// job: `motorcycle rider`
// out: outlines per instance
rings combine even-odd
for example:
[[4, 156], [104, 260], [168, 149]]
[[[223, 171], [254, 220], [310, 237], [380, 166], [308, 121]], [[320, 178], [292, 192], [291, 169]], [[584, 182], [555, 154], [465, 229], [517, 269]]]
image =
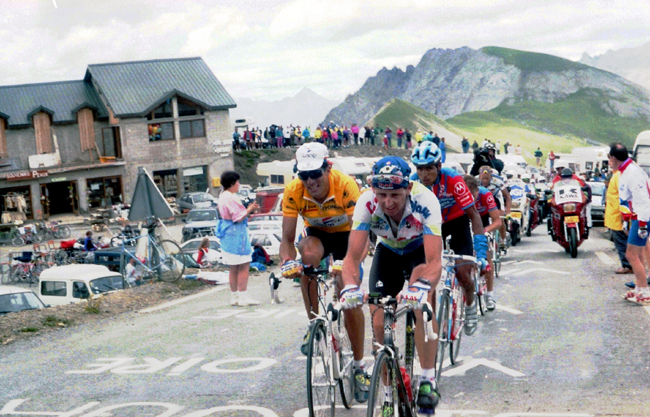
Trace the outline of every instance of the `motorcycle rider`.
[[[464, 179], [470, 190], [475, 201], [475, 206], [481, 217], [482, 223], [486, 234], [498, 229], [501, 225], [501, 221], [495, 200], [492, 194], [487, 188], [480, 186], [476, 178], [465, 174]], [[486, 296], [486, 306], [489, 311], [494, 310], [496, 306], [496, 302], [493, 295], [494, 273], [494, 267], [492, 258], [493, 254], [489, 250], [487, 254], [489, 267], [484, 272], [486, 280], [487, 291]]]
[[[487, 241], [480, 216], [475, 206], [473, 198], [461, 174], [450, 168], [441, 166], [441, 152], [433, 142], [424, 142], [413, 150], [411, 160], [418, 170], [410, 179], [418, 181], [434, 192], [440, 203], [443, 221], [442, 228], [443, 241], [451, 235], [450, 247], [455, 254], [473, 256], [474, 252], [482, 265], [482, 270], [487, 264]], [[458, 280], [465, 290], [467, 308], [466, 317], [465, 333], [470, 336], [475, 332], [478, 324], [477, 305], [474, 295], [474, 285], [471, 275], [472, 265], [458, 259], [457, 264], [457, 276]], [[473, 240], [471, 231], [474, 235]]]
[[494, 144], [486, 141], [483, 148], [475, 152], [474, 160], [474, 164], [471, 169], [470, 175], [475, 176], [479, 174], [480, 167], [485, 166], [489, 166], [497, 170], [500, 175], [504, 168], [504, 163], [500, 160], [496, 158], [496, 148]]
[[[343, 265], [343, 279], [345, 286], [341, 293], [340, 301], [345, 309], [363, 305], [364, 293], [358, 285], [359, 266], [363, 258], [365, 243], [371, 230], [379, 237], [369, 277], [369, 292], [394, 296], [411, 305], [415, 310], [417, 323], [422, 323], [422, 305], [427, 301], [435, 307], [435, 290], [441, 275], [441, 256], [442, 250], [440, 205], [434, 194], [421, 184], [409, 181], [410, 169], [405, 160], [394, 156], [385, 156], [373, 166], [372, 190], [362, 194], [355, 208], [347, 253]], [[424, 342], [424, 326], [417, 324], [415, 331], [415, 343], [419, 356], [422, 372], [417, 405], [422, 409], [433, 412], [440, 398], [436, 383], [435, 364], [437, 341], [431, 340]], [[383, 314], [375, 314], [377, 306], [370, 306], [373, 319], [374, 335], [378, 343], [383, 343]], [[392, 416], [393, 402], [391, 387], [384, 387], [384, 412]], [[437, 322], [432, 320], [433, 330], [437, 333]], [[408, 287], [403, 289], [404, 281], [408, 281]]]
[[646, 272], [643, 261], [644, 248], [647, 243], [648, 233], [647, 224], [650, 219], [650, 188], [647, 173], [629, 158], [627, 148], [621, 143], [610, 144], [609, 163], [613, 170], [617, 170], [621, 172], [619, 180], [619, 196], [622, 206], [626, 205], [635, 215], [632, 220], [629, 232], [626, 256], [634, 272], [636, 280], [636, 288], [623, 296], [626, 300], [644, 305], [650, 304], [650, 291], [646, 279]]

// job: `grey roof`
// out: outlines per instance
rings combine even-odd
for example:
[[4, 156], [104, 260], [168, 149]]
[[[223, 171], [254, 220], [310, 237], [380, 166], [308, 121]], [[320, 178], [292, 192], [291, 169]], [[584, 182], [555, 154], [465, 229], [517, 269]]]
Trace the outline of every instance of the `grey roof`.
[[83, 107], [89, 107], [95, 109], [98, 117], [107, 117], [107, 112], [93, 88], [87, 83], [83, 81], [66, 81], [61, 82], [7, 86], [0, 86], [0, 116], [8, 119], [9, 126], [31, 125], [31, 115], [39, 111], [44, 111], [52, 115], [54, 123], [76, 122], [76, 112]]
[[172, 59], [89, 65], [85, 78], [87, 82], [92, 78], [98, 85], [107, 102], [117, 117], [139, 116], [143, 115], [157, 107], [166, 100], [175, 95], [186, 98], [210, 110], [234, 108], [236, 104], [202, 59], [198, 58]]

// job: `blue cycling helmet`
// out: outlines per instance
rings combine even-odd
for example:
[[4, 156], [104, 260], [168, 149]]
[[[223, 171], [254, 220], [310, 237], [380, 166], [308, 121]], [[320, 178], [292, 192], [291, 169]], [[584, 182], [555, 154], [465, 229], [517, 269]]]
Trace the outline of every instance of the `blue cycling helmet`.
[[414, 148], [411, 156], [411, 160], [414, 165], [419, 166], [433, 165], [441, 162], [441, 151], [435, 143], [429, 141], [425, 141], [421, 143], [421, 144]]
[[393, 190], [408, 187], [411, 170], [406, 161], [400, 157], [392, 156], [385, 156], [376, 163], [373, 167], [372, 186], [375, 187], [386, 190]]

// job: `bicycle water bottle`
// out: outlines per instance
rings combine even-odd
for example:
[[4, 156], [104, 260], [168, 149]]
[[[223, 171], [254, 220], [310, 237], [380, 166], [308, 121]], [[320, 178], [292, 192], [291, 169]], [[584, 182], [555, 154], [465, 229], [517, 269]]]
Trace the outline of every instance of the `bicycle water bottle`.
[[409, 401], [412, 401], [413, 399], [412, 387], [410, 377], [406, 371], [405, 367], [400, 367], [400, 369], [406, 390]]

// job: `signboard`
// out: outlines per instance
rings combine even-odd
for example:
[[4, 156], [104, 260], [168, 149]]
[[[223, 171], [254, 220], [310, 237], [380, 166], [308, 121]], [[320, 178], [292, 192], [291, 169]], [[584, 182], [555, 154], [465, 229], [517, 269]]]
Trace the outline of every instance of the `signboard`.
[[578, 203], [582, 202], [582, 196], [580, 186], [576, 181], [576, 184], [556, 186], [554, 191], [556, 204], [573, 203]]
[[26, 171], [12, 172], [7, 174], [7, 181], [16, 181], [34, 179], [46, 177], [48, 176], [48, 172], [46, 170], [42, 170], [38, 171], [34, 170], [35, 171]]
[[62, 182], [67, 180], [67, 178], [65, 177], [59, 177], [55, 178], [53, 178], [52, 177], [51, 182]]
[[510, 193], [512, 199], [516, 200], [524, 197], [525, 193], [525, 190], [521, 187], [517, 185], [513, 185], [511, 188]]

